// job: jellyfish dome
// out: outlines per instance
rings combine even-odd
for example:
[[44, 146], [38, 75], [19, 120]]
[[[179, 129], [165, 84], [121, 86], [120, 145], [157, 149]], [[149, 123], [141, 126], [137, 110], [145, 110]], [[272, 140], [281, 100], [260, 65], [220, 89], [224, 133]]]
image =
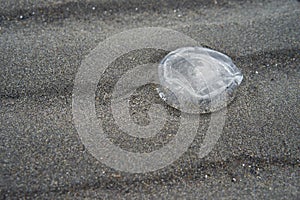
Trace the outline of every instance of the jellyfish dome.
[[228, 105], [233, 100], [235, 92], [240, 83], [242, 82], [243, 76], [240, 70], [236, 67], [231, 59], [226, 55], [210, 49], [201, 47], [183, 47], [169, 53], [160, 63], [158, 67], [158, 74], [161, 86], [157, 89], [161, 98], [169, 105], [182, 111], [188, 113], [207, 113], [216, 111]]

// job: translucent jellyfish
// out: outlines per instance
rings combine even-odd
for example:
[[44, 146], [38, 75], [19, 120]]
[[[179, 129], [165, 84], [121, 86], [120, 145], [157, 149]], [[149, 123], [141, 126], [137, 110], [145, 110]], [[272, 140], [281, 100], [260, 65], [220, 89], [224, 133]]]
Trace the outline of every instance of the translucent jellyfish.
[[158, 73], [161, 86], [157, 89], [161, 98], [169, 105], [182, 111], [188, 113], [207, 113], [216, 111], [228, 105], [233, 99], [238, 85], [242, 82], [243, 76], [241, 72], [233, 63], [229, 57], [219, 52], [209, 49], [201, 47], [184, 47], [171, 52], [160, 62], [158, 69]]

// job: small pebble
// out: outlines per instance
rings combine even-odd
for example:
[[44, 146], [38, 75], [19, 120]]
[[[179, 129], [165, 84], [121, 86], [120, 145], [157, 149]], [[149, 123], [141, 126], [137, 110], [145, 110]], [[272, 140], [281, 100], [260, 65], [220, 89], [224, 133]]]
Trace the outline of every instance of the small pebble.
[[112, 174], [112, 177], [117, 178], [121, 178], [121, 175], [119, 174]]

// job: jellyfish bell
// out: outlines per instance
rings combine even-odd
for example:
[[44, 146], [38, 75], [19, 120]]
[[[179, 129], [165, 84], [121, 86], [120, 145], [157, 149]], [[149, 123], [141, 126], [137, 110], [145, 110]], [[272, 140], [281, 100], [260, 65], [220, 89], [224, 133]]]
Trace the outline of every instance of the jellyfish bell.
[[242, 81], [243, 77], [241, 72], [227, 55], [221, 53], [207, 48], [199, 47], [183, 47], [169, 53], [160, 63], [158, 67], [158, 74], [161, 85], [161, 87], [157, 88], [160, 97], [169, 105], [184, 112], [197, 114], [200, 113], [207, 113], [216, 111], [228, 105], [234, 98], [235, 91]]

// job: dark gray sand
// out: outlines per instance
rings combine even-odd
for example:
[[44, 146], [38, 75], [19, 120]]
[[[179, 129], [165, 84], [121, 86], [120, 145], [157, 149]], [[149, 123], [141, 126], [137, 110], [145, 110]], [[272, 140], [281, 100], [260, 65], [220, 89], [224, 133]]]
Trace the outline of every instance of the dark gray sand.
[[[93, 198], [140, 198], [239, 199], [299, 199], [300, 179], [299, 175], [300, 163], [299, 89], [300, 79], [300, 4], [297, 0], [280, 1], [236, 1], [212, 0], [195, 2], [191, 0], [177, 2], [173, 1], [106, 1], [108, 0], [83, 2], [74, 0], [56, 1], [36, 1], [0, 0], [0, 132], [0, 199], [11, 198]], [[182, 32], [198, 41], [203, 45], [225, 53], [231, 57], [244, 74], [244, 79], [233, 102], [229, 105], [226, 122], [221, 137], [212, 152], [206, 158], [197, 159], [196, 150], [200, 144], [208, 115], [203, 116], [204, 124], [188, 151], [170, 166], [154, 172], [143, 174], [133, 174], [117, 171], [106, 166], [97, 160], [90, 154], [81, 141], [72, 121], [72, 90], [76, 73], [84, 57], [103, 40], [112, 35], [132, 28], [149, 26], [170, 28]], [[146, 147], [153, 148], [148, 144], [118, 135], [117, 127], [103, 123], [115, 144], [131, 151], [147, 151]], [[145, 60], [156, 62], [163, 58], [166, 52], [157, 52], [150, 49], [145, 49], [120, 58], [114, 66], [131, 65], [130, 57], [137, 62]], [[145, 87], [140, 92], [141, 96], [146, 95], [153, 99], [157, 98], [150, 87]], [[169, 141], [164, 135], [155, 139], [159, 147]], [[176, 121], [166, 131], [168, 135], [176, 134]], [[101, 86], [105, 89], [110, 87], [110, 77], [106, 77]], [[143, 109], [143, 102], [135, 101], [138, 105], [139, 109]], [[141, 116], [139, 122], [148, 121], [147, 117]], [[170, 109], [176, 117], [178, 111]]]

